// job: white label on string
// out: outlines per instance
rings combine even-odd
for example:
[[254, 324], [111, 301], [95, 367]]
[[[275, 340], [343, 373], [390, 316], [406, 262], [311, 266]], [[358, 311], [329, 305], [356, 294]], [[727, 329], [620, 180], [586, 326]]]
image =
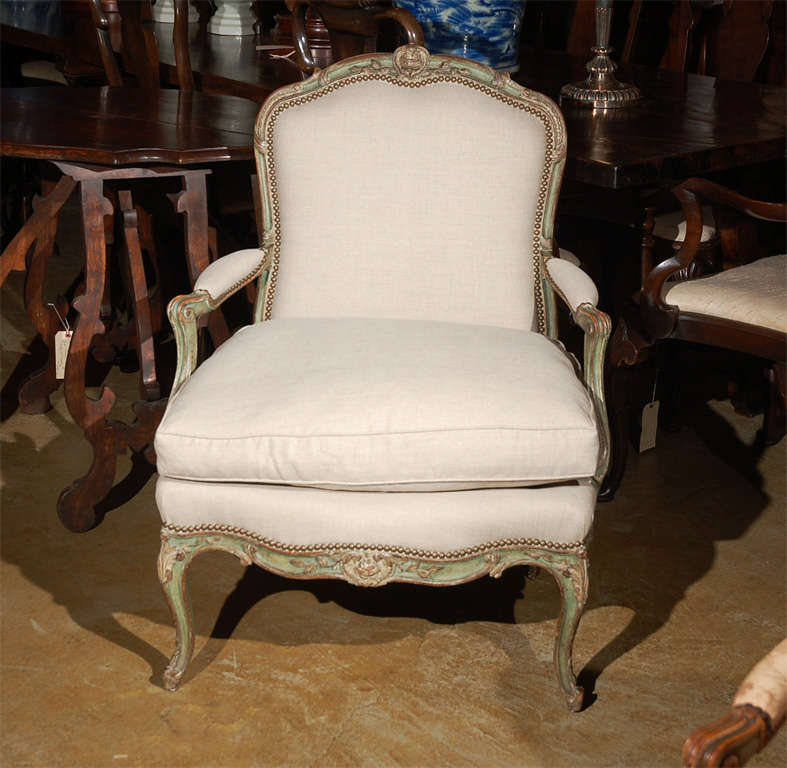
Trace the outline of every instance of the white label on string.
[[69, 330], [62, 330], [55, 333], [55, 370], [57, 379], [63, 379], [65, 375], [65, 369], [71, 341], [73, 336], [73, 331]]
[[645, 405], [642, 412], [641, 424], [642, 426], [640, 435], [639, 450], [640, 453], [655, 447], [658, 424], [659, 401], [655, 400]]

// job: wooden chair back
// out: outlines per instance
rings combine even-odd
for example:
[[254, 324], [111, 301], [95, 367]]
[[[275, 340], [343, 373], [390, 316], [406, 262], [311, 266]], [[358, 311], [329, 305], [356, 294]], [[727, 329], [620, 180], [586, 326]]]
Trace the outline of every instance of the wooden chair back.
[[424, 44], [423, 30], [413, 15], [404, 9], [393, 7], [389, 1], [361, 0], [288, 0], [287, 5], [293, 12], [293, 34], [299, 68], [306, 74], [311, 74], [315, 68], [306, 30], [306, 17], [309, 9], [322, 19], [330, 35], [332, 52], [334, 61], [363, 53], [374, 52], [384, 22], [389, 19], [398, 23], [405, 32], [408, 43]]
[[[135, 84], [144, 88], [160, 88], [160, 73], [158, 47], [153, 24], [151, 0], [89, 0], [90, 13], [96, 30], [99, 51], [109, 85], [116, 86]], [[176, 67], [179, 87], [183, 90], [194, 90], [194, 80], [191, 68], [188, 45], [188, 0], [174, 0], [175, 16], [173, 27], [173, 40], [176, 57]]]
[[[725, 0], [720, 5], [704, 6], [685, 0], [673, 0], [673, 7], [669, 19], [669, 33], [659, 67], [676, 71], [689, 71], [731, 80], [753, 81], [769, 45], [771, 23], [775, 0]], [[629, 15], [629, 28], [621, 62], [631, 61], [640, 31], [640, 23], [647, 23], [643, 9], [643, 0], [634, 0]]]

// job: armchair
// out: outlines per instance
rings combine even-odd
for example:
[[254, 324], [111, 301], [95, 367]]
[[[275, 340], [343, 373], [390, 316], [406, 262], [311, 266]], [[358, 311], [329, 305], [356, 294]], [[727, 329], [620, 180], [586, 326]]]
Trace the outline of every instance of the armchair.
[[[682, 204], [687, 224], [685, 240], [674, 256], [655, 267], [646, 277], [641, 292], [642, 321], [647, 337], [654, 340], [667, 338], [680, 339], [747, 353], [769, 361], [770, 398], [762, 435], [767, 443], [777, 442], [785, 432], [785, 362], [787, 358], [787, 255], [759, 257], [759, 246], [751, 231], [741, 225], [741, 220], [754, 218], [769, 221], [787, 221], [787, 204], [755, 201], [704, 179], [690, 179], [673, 190]], [[713, 204], [722, 242], [744, 263], [727, 265], [729, 269], [705, 275], [705, 264], [697, 257], [702, 239], [704, 215], [703, 202]]]
[[[163, 520], [159, 575], [176, 623], [176, 650], [164, 675], [166, 688], [178, 687], [195, 645], [185, 573], [196, 554], [217, 549], [291, 578], [338, 578], [363, 587], [399, 581], [436, 586], [458, 584], [517, 565], [532, 565], [551, 572], [563, 598], [554, 653], [559, 684], [571, 710], [579, 710], [583, 699], [572, 669], [572, 644], [588, 590], [587, 544], [599, 485], [610, 453], [601, 375], [610, 319], [596, 308], [596, 288], [580, 268], [553, 257], [553, 222], [566, 148], [563, 118], [552, 101], [475, 62], [430, 54], [413, 43], [388, 54], [368, 54], [345, 60], [272, 94], [260, 111], [255, 130], [263, 225], [262, 248], [232, 253], [206, 267], [191, 294], [174, 298], [168, 307], [180, 355], [172, 396], [156, 436], [159, 477], [155, 496]], [[260, 281], [254, 323], [242, 329], [197, 367], [198, 319], [252, 280]], [[555, 294], [563, 297], [586, 334], [584, 374], [556, 339]]]

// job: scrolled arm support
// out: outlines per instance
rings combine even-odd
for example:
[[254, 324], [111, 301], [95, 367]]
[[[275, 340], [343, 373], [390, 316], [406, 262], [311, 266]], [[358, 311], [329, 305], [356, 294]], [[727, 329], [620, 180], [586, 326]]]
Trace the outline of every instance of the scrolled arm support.
[[168, 306], [167, 313], [174, 332], [177, 349], [177, 363], [175, 377], [169, 398], [173, 398], [195, 369], [198, 362], [198, 341], [197, 324], [200, 317], [215, 309], [218, 305], [213, 302], [206, 291], [195, 291], [194, 293], [178, 296], [172, 299]]
[[168, 317], [173, 328], [177, 347], [177, 368], [170, 397], [175, 395], [196, 368], [198, 361], [198, 321], [200, 317], [216, 309], [230, 296], [261, 275], [263, 283], [270, 268], [270, 252], [268, 248], [237, 251], [227, 255], [209, 265], [196, 280], [194, 292], [173, 298], [168, 306]]
[[670, 335], [674, 329], [678, 319], [678, 308], [665, 302], [663, 298], [663, 286], [667, 279], [677, 272], [688, 267], [694, 258], [700, 245], [703, 225], [700, 200], [692, 189], [683, 184], [672, 191], [681, 203], [686, 221], [686, 234], [680, 249], [669, 258], [657, 265], [645, 278], [641, 292], [640, 307], [644, 326], [652, 338], [664, 338]]
[[609, 316], [597, 308], [598, 294], [594, 282], [582, 269], [569, 261], [557, 258], [549, 258], [545, 260], [547, 278], [552, 287], [571, 310], [573, 321], [584, 331], [583, 369], [584, 381], [592, 397], [596, 413], [601, 444], [598, 462], [594, 479], [599, 485], [608, 471], [611, 455], [611, 443], [604, 390], [604, 365], [607, 345], [611, 330], [611, 322]]
[[611, 443], [604, 389], [604, 365], [607, 345], [611, 330], [611, 321], [608, 315], [589, 303], [582, 303], [572, 314], [574, 321], [584, 332], [584, 362], [583, 366], [584, 380], [593, 400], [600, 429], [601, 445], [597, 467], [594, 477], [596, 482], [601, 483], [609, 468], [611, 456]]

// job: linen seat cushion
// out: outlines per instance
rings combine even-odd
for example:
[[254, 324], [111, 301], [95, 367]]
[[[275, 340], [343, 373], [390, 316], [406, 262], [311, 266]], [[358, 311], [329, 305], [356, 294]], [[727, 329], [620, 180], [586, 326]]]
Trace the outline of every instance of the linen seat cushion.
[[665, 301], [679, 307], [680, 311], [716, 317], [771, 329], [787, 333], [787, 255], [778, 255], [765, 258], [706, 277], [676, 283], [668, 286], [664, 295]]
[[593, 476], [600, 448], [593, 404], [563, 348], [540, 334], [524, 330], [423, 320], [288, 318], [254, 324], [239, 331], [197, 369], [169, 404], [155, 438], [159, 475], [184, 480], [281, 484], [355, 490], [427, 491], [541, 484]]

